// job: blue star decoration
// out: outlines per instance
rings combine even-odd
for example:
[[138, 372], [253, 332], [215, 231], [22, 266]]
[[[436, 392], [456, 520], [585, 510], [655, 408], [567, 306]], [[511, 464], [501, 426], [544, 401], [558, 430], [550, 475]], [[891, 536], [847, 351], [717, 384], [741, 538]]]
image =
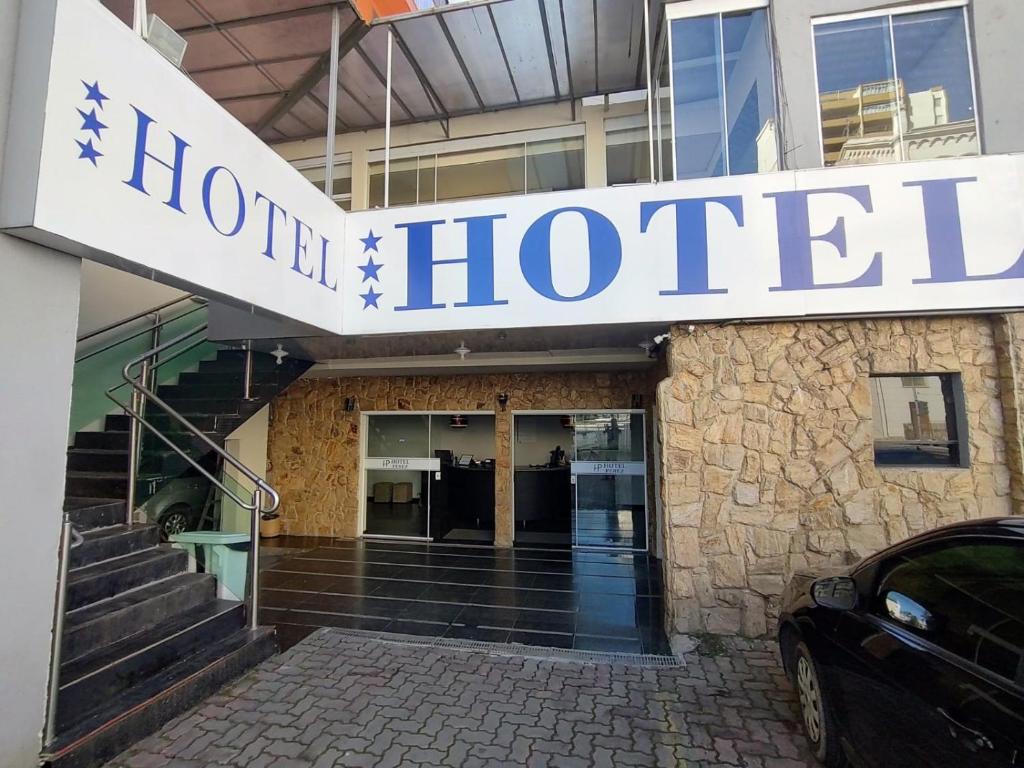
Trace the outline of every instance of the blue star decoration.
[[371, 255], [368, 261], [365, 265], [357, 265], [359, 269], [363, 272], [363, 277], [362, 282], [364, 282], [371, 279], [379, 282], [380, 280], [378, 273], [380, 269], [383, 265], [375, 263]]
[[370, 306], [379, 309], [378, 300], [383, 294], [375, 292], [372, 286], [371, 286], [368, 292], [360, 295], [364, 301], [364, 305], [363, 309], [369, 308]]
[[87, 113], [81, 109], [76, 109], [83, 118], [83, 123], [80, 130], [93, 132], [98, 140], [102, 138], [100, 131], [109, 127], [97, 118], [95, 107]]
[[94, 81], [91, 85], [83, 80], [82, 83], [87, 89], [87, 96], [84, 98], [88, 101], [94, 101], [99, 108], [103, 110], [103, 101], [110, 99], [102, 93], [98, 85], [98, 81]]
[[97, 166], [96, 158], [104, 155], [93, 146], [92, 140], [91, 138], [84, 142], [76, 140], [76, 142], [80, 149], [79, 159], [87, 159], [91, 161], [94, 166]]
[[363, 254], [371, 250], [379, 253], [378, 248], [378, 243], [382, 238], [382, 236], [375, 236], [371, 228], [366, 238], [360, 238], [360, 240], [364, 245]]

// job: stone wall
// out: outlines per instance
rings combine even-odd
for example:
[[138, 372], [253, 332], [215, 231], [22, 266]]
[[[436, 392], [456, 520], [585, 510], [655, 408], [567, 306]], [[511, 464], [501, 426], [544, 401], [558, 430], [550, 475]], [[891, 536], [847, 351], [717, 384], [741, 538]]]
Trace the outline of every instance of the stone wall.
[[[285, 532], [291, 534], [351, 537], [359, 535], [358, 525], [361, 411], [495, 411], [496, 503], [496, 545], [512, 545], [512, 517], [511, 419], [513, 410], [629, 409], [633, 394], [641, 394], [648, 405], [653, 402], [647, 372], [633, 372], [466, 375], [462, 376], [352, 377], [329, 379], [300, 379], [271, 403], [268, 480], [282, 495], [281, 513]], [[506, 411], [499, 410], [497, 395], [504, 392], [510, 396]], [[355, 396], [359, 409], [345, 412], [344, 399]]]
[[1010, 471], [1012, 496], [1015, 514], [1024, 514], [1024, 312], [994, 317], [993, 322], [995, 330], [996, 350], [1000, 376], [1000, 391], [1003, 407], [1007, 465]]
[[[667, 621], [669, 632], [709, 632], [757, 636], [773, 630], [783, 586], [796, 568], [850, 562], [889, 544], [938, 525], [970, 518], [1012, 513], [1000, 376], [992, 320], [986, 317], [711, 325], [674, 329], [668, 355], [668, 377], [658, 384], [658, 415], [662, 453]], [[962, 373], [970, 440], [971, 468], [885, 469], [874, 466], [870, 373]]]

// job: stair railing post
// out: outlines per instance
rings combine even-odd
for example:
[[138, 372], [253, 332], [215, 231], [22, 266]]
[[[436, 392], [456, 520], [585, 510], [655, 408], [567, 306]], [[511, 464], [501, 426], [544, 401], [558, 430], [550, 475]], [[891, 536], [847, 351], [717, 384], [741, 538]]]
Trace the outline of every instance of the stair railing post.
[[244, 368], [243, 387], [243, 400], [248, 401], [253, 399], [251, 394], [253, 367], [253, 361], [252, 344], [250, 340], [245, 346]]
[[[129, 462], [127, 484], [126, 513], [125, 525], [132, 526], [137, 490], [137, 479], [140, 454], [142, 431], [142, 425], [133, 417], [129, 413]], [[144, 397], [139, 391], [133, 389], [131, 396], [131, 408], [136, 413], [143, 413]], [[143, 379], [148, 373], [148, 362], [143, 362], [142, 373]]]
[[45, 745], [51, 744], [56, 734], [57, 707], [60, 684], [60, 673], [66, 602], [66, 595], [71, 543], [71, 523], [65, 511], [61, 531], [59, 549], [59, 566], [52, 639], [51, 656], [45, 730]]
[[260, 523], [263, 504], [263, 490], [258, 485], [253, 492], [252, 499], [253, 506], [251, 528], [251, 574], [250, 597], [250, 626], [254, 631], [258, 626], [258, 613], [259, 601], [258, 596], [260, 575], [259, 570], [260, 548]]

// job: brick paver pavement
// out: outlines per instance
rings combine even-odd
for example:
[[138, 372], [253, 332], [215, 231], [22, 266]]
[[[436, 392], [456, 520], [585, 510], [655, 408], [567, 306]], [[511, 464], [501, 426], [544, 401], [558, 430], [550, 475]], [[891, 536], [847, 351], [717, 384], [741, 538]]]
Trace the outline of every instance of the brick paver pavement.
[[807, 756], [796, 721], [793, 698], [770, 644], [729, 640], [719, 656], [689, 654], [684, 665], [670, 667], [581, 662], [565, 656], [545, 658], [431, 647], [425, 638], [399, 642], [325, 628], [257, 668], [109, 763], [120, 768], [198, 768], [203, 765], [272, 768], [346, 766], [552, 766], [559, 768], [602, 766], [657, 766], [777, 768], [808, 768], [816, 764]]

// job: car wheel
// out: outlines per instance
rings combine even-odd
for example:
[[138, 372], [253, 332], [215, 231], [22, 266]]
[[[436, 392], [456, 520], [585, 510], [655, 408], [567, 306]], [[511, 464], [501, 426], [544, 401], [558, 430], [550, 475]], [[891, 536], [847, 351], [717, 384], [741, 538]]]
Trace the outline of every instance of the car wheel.
[[190, 529], [192, 523], [193, 513], [191, 508], [186, 504], [176, 504], [169, 508], [161, 517], [159, 521], [161, 539], [165, 541], [172, 535], [182, 533]]
[[793, 671], [794, 683], [798, 696], [806, 739], [813, 754], [827, 768], [845, 768], [848, 764], [839, 741], [838, 730], [830, 708], [827, 691], [823, 685], [820, 669], [805, 643], [800, 642], [795, 646]]

